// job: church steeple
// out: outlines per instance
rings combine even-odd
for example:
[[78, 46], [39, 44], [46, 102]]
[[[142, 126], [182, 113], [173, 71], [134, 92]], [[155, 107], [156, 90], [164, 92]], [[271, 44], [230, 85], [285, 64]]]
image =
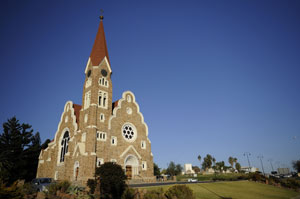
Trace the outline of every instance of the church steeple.
[[93, 66], [98, 66], [105, 56], [109, 62], [108, 52], [106, 42], [104, 30], [103, 23], [103, 16], [100, 16], [100, 22], [98, 30], [93, 47], [90, 55], [90, 59]]

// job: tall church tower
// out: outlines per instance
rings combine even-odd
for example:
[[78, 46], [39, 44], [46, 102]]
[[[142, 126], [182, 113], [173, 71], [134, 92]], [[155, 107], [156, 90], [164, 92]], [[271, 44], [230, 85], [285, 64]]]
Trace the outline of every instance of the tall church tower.
[[38, 168], [37, 177], [49, 177], [58, 180], [67, 180], [84, 185], [88, 179], [93, 178], [96, 167], [106, 162], [114, 162], [118, 164], [123, 168], [128, 180], [148, 182], [154, 181], [153, 170], [153, 156], [151, 150], [151, 143], [148, 137], [148, 127], [132, 92], [128, 91], [124, 92], [121, 99], [114, 102], [112, 100], [112, 85], [111, 76], [112, 74], [105, 37], [103, 23], [103, 18], [101, 15], [98, 31], [85, 70], [85, 79], [83, 87], [82, 101], [82, 105], [75, 104], [71, 101], [67, 102], [61, 117], [54, 139], [45, 150], [41, 151]]
[[87, 142], [91, 142], [87, 149], [92, 152], [96, 152], [93, 142], [94, 143], [97, 136], [97, 131], [106, 131], [108, 126], [108, 119], [112, 112], [112, 84], [111, 77], [112, 71], [110, 66], [103, 25], [103, 17], [100, 17], [101, 20], [99, 26], [95, 41], [85, 70], [85, 82], [83, 87], [82, 106], [80, 117], [80, 128], [87, 132]]

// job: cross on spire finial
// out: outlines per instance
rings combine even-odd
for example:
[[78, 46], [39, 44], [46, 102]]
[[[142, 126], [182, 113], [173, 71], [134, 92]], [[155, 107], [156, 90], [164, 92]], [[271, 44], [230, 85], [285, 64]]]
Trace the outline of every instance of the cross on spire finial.
[[103, 9], [100, 9], [100, 18], [99, 16], [100, 20], [103, 20], [104, 19], [103, 15], [104, 11]]

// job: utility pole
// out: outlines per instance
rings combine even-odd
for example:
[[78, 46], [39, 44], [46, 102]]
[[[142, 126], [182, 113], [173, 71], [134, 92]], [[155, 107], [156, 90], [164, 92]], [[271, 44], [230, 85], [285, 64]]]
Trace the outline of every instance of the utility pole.
[[265, 177], [265, 174], [262, 160], [264, 157], [261, 155], [260, 155], [256, 158], [260, 159], [261, 164], [263, 173]]
[[267, 160], [269, 161], [272, 169], [273, 172], [274, 170], [272, 162], [274, 160], [271, 159]]
[[247, 157], [249, 167], [248, 170], [250, 174], [251, 165], [250, 167], [250, 165], [249, 156], [252, 155], [248, 152], [245, 152], [244, 155], [245, 156]]

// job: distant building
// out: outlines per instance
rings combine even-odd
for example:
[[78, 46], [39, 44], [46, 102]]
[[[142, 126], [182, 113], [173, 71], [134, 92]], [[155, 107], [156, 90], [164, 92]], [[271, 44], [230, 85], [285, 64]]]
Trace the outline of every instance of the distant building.
[[183, 173], [186, 174], [195, 174], [195, 172], [192, 168], [192, 164], [184, 164], [184, 169]]
[[278, 168], [277, 170], [279, 175], [285, 175], [290, 174], [290, 172], [289, 168]]
[[250, 173], [248, 172], [253, 173], [255, 172], [260, 170], [259, 169], [255, 167], [249, 167], [251, 168], [247, 167], [241, 167], [241, 171], [247, 172]]

